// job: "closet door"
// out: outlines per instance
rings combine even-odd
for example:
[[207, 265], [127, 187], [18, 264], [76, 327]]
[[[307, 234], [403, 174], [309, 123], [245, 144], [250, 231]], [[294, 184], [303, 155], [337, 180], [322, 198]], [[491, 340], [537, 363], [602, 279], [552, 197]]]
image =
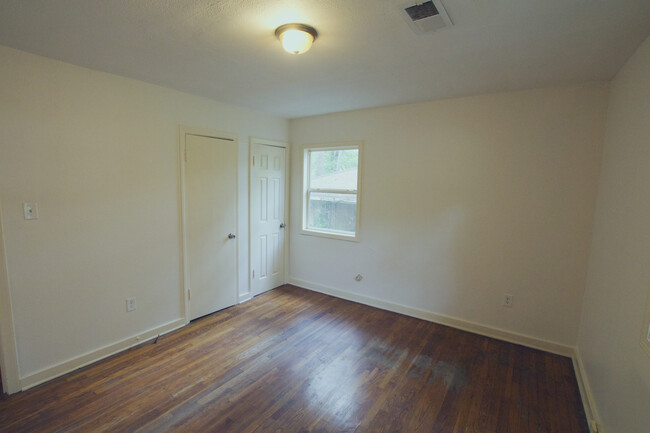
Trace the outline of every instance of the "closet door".
[[237, 242], [236, 235], [237, 179], [237, 143], [230, 140], [187, 134], [185, 144], [185, 178], [186, 226], [189, 281], [189, 304], [190, 320], [209, 314], [237, 303]]

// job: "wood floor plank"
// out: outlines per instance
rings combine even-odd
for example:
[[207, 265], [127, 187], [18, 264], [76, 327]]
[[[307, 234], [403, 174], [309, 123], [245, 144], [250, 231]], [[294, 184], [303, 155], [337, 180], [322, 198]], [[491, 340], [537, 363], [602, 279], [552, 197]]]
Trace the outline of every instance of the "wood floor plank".
[[37, 387], [0, 401], [0, 432], [126, 432], [347, 433], [409, 432], [475, 433], [588, 433], [587, 425], [570, 359], [285, 285], [249, 301], [195, 321], [188, 326], [159, 338], [157, 344], [147, 343]]

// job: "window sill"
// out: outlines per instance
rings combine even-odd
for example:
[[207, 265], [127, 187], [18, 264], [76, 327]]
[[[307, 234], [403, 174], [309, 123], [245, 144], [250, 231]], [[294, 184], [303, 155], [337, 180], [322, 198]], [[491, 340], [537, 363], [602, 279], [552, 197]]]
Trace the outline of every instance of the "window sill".
[[300, 232], [301, 235], [303, 235], [333, 239], [348, 241], [353, 242], [359, 242], [359, 238], [358, 234], [351, 236], [333, 233], [324, 231], [308, 230], [302, 229]]

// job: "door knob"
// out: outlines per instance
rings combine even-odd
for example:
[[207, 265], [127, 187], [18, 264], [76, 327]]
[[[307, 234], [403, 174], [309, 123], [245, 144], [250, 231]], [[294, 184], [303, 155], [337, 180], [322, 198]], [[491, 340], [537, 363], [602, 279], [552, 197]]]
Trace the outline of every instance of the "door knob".
[[283, 229], [287, 226], [286, 225], [285, 223], [281, 223], [280, 226], [281, 229]]
[[230, 239], [235, 239], [236, 237], [236, 235], [231, 233], [228, 235], [229, 240]]

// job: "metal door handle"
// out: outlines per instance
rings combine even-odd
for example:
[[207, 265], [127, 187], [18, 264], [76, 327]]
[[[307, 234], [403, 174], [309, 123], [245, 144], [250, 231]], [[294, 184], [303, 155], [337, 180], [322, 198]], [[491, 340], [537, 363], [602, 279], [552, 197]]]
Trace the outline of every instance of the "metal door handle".
[[228, 235], [229, 240], [230, 239], [235, 239], [236, 237], [236, 235], [231, 233]]
[[280, 226], [281, 229], [283, 229], [287, 226], [286, 225], [285, 223], [281, 223]]

